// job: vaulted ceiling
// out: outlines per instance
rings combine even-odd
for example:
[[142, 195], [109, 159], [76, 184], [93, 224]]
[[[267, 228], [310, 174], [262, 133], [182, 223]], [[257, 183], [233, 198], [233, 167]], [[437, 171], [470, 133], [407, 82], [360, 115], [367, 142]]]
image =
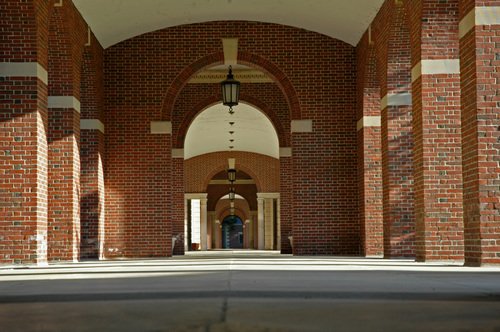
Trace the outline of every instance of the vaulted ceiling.
[[287, 25], [321, 33], [354, 45], [356, 44], [375, 16], [384, 0], [104, 0], [72, 0], [104, 48], [111, 46], [119, 42], [141, 34], [160, 29], [179, 25], [222, 20], [236, 20], [257, 21]]

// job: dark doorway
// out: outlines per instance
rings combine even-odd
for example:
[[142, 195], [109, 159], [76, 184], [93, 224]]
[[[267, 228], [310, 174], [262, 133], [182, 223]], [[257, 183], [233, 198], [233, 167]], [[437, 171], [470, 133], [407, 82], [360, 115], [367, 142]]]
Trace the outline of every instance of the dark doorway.
[[228, 216], [223, 220], [222, 227], [222, 248], [227, 249], [239, 249], [243, 248], [243, 222], [239, 217], [235, 216]]

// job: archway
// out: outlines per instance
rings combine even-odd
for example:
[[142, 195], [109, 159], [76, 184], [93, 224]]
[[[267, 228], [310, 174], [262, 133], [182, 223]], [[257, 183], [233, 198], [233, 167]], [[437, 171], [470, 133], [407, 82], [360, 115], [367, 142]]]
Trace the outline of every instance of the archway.
[[243, 236], [244, 238], [243, 229], [243, 223], [240, 217], [236, 215], [230, 215], [223, 219], [222, 226], [222, 249], [243, 249]]

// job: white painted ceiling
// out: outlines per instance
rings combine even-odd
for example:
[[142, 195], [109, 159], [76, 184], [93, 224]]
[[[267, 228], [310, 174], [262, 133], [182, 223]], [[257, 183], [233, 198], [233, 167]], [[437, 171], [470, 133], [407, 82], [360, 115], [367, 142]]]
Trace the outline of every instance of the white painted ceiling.
[[[186, 135], [184, 147], [184, 155], [185, 159], [208, 153], [222, 151], [244, 151], [257, 153], [267, 155], [275, 158], [279, 158], [279, 143], [277, 134], [271, 122], [262, 112], [251, 106], [241, 103], [233, 108], [235, 112], [232, 116], [228, 112], [228, 107], [219, 104], [208, 108], [198, 115], [191, 124]], [[233, 144], [234, 149], [229, 149], [231, 137], [234, 141]], [[234, 131], [234, 134], [230, 135], [229, 131]], [[236, 122], [231, 127], [230, 122]]]
[[160, 29], [179, 25], [222, 20], [242, 20], [275, 23], [293, 26], [321, 33], [346, 42], [355, 46], [377, 13], [384, 0], [72, 0], [104, 48], [111, 46], [119, 42], [141, 34]]

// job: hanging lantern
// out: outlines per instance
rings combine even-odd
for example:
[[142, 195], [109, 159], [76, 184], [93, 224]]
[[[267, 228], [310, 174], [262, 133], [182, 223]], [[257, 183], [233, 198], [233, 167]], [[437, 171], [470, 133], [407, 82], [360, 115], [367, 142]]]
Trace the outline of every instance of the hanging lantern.
[[229, 114], [233, 114], [234, 112], [231, 107], [238, 105], [239, 99], [240, 82], [234, 79], [232, 72], [232, 68], [233, 67], [229, 66], [229, 71], [226, 80], [221, 82], [222, 93], [223, 105], [229, 106]]
[[235, 182], [236, 178], [236, 169], [228, 169], [228, 179], [231, 183], [232, 185]]
[[231, 186], [229, 193], [229, 199], [232, 201], [234, 201], [235, 197], [235, 189], [232, 187]]

